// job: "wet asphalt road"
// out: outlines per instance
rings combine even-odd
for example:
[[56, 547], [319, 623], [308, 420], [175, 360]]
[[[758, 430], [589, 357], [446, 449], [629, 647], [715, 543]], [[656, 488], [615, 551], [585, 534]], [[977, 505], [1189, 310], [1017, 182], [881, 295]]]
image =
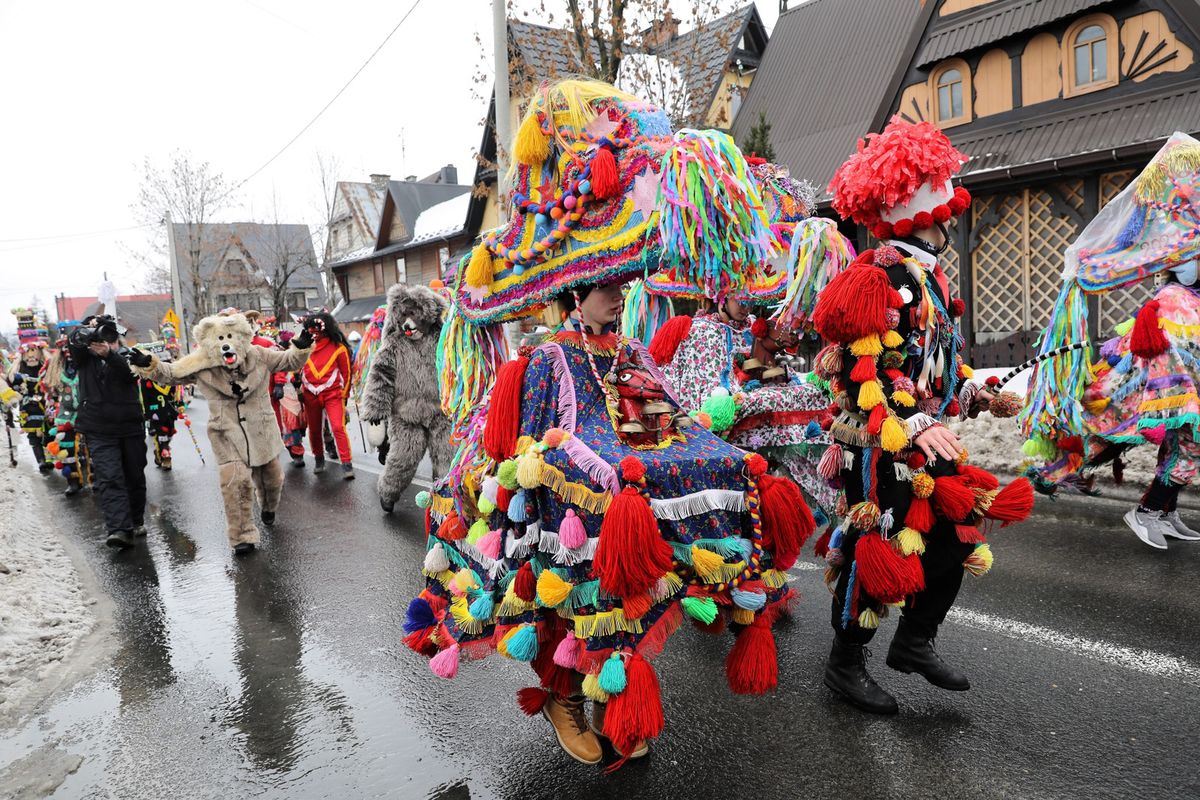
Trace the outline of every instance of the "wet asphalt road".
[[151, 472], [147, 543], [125, 553], [105, 549], [91, 498], [62, 499], [57, 479], [43, 481], [44, 499], [94, 572], [98, 589], [111, 597], [110, 648], [90, 675], [51, 699], [13, 730], [0, 730], [0, 769], [48, 743], [84, 759], [55, 798], [520, 798], [924, 797], [929, 798], [1200, 798], [1196, 753], [1200, 699], [1200, 599], [1195, 591], [1200, 545], [1174, 545], [1164, 554], [1142, 546], [1119, 522], [1123, 507], [1103, 502], [1040, 503], [1035, 520], [992, 536], [997, 566], [986, 579], [967, 578], [959, 609], [938, 640], [941, 652], [972, 676], [972, 691], [953, 695], [887, 669], [882, 660], [895, 622], [885, 621], [876, 649], [874, 674], [899, 698], [903, 712], [893, 719], [864, 716], [833, 698], [820, 681], [829, 641], [827, 597], [815, 561], [794, 572], [804, 597], [794, 618], [777, 627], [781, 688], [764, 699], [732, 697], [724, 686], [723, 659], [731, 642], [683, 627], [658, 661], [668, 724], [651, 757], [607, 776], [560, 753], [545, 721], [520, 716], [512, 695], [530, 682], [527, 668], [499, 657], [464, 665], [456, 681], [441, 681], [399, 643], [404, 607], [421, 585], [422, 518], [406, 499], [391, 518], [380, 513], [374, 489], [374, 458], [361, 454], [358, 481], [289, 469], [278, 522], [256, 555], [235, 561], [227, 547], [214, 465], [203, 436], [204, 403], [195, 404], [193, 414], [209, 464], [202, 467], [184, 432], [176, 439], [174, 473]]

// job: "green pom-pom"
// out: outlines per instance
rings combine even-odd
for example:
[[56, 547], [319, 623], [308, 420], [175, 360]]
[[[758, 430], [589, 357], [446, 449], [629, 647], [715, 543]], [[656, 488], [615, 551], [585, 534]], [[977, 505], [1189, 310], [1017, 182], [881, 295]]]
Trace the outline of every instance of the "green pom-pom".
[[626, 687], [626, 677], [624, 665], [620, 655], [613, 653], [605, 662], [598, 676], [599, 687], [609, 695], [622, 693]]
[[485, 515], [489, 515], [495, 511], [496, 507], [493, 502], [485, 497], [480, 497], [477, 503], [477, 507], [480, 512]]
[[1131, 318], [1116, 325], [1115, 328], [1117, 335], [1122, 336], [1128, 335], [1133, 328], [1135, 323], [1135, 318]]
[[496, 477], [501, 486], [509, 490], [514, 490], [518, 487], [517, 474], [518, 466], [516, 460], [510, 459], [501, 463], [497, 471]]
[[432, 495], [427, 491], [419, 491], [415, 498], [415, 502], [418, 507], [424, 509], [431, 507], [432, 503]]
[[716, 432], [727, 430], [732, 426], [737, 408], [737, 404], [732, 396], [726, 395], [711, 396], [703, 403], [701, 411], [709, 415], [712, 422], [711, 431]]
[[488, 533], [489, 529], [487, 523], [482, 519], [477, 519], [471, 526], [468, 531], [467, 542], [473, 545], [480, 539]]
[[710, 624], [716, 619], [718, 612], [716, 604], [711, 597], [695, 597], [687, 596], [682, 601], [683, 610], [686, 614], [696, 620], [706, 625]]
[[1026, 441], [1022, 446], [1022, 450], [1025, 455], [1031, 458], [1039, 458], [1045, 460], [1052, 460], [1056, 458], [1058, 454], [1058, 448], [1052, 441], [1040, 436], [1035, 436]]

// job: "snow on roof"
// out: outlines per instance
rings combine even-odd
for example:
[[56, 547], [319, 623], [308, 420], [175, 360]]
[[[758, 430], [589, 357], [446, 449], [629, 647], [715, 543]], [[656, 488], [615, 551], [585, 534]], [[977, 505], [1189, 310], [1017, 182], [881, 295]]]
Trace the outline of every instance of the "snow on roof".
[[464, 229], [471, 196], [470, 191], [464, 193], [430, 207], [419, 215], [414, 225], [413, 236], [407, 244], [410, 246], [435, 239], [446, 237], [460, 232]]

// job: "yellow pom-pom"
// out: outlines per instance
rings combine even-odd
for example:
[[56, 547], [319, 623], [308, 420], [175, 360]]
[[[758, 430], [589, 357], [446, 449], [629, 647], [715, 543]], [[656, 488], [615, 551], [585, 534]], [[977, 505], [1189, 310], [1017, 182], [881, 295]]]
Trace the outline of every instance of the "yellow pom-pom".
[[571, 593], [573, 586], [570, 582], [564, 580], [550, 569], [543, 569], [537, 580], [536, 589], [538, 598], [545, 607], [556, 607], [562, 604]]
[[867, 608], [862, 611], [858, 617], [858, 624], [860, 628], [867, 629], [875, 629], [879, 627], [880, 621], [879, 615], [873, 609]]
[[1084, 405], [1088, 412], [1093, 415], [1097, 415], [1103, 412], [1109, 405], [1111, 401], [1109, 397], [1101, 397], [1091, 400], [1085, 401]]
[[968, 572], [977, 577], [985, 574], [992, 568], [994, 557], [989, 545], [985, 543], [977, 546], [964, 562], [964, 567]]
[[583, 676], [583, 692], [587, 699], [597, 703], [608, 703], [608, 693], [600, 688], [600, 676], [589, 672], [588, 674]]
[[455, 574], [454, 579], [454, 583], [461, 591], [466, 592], [474, 588], [478, 585], [472, 570], [464, 567]]
[[877, 334], [871, 334], [870, 335], [857, 339], [850, 344], [851, 353], [855, 356], [877, 356], [881, 354], [883, 349], [883, 344]]
[[973, 368], [964, 363], [959, 366], [964, 377], [964, 378], [969, 379], [973, 378], [974, 374]]
[[755, 612], [750, 610], [734, 606], [732, 613], [732, 620], [735, 624], [744, 625], [750, 625], [754, 622]]
[[691, 551], [694, 570], [703, 578], [707, 578], [711, 577], [718, 572], [725, 562], [723, 558], [714, 552], [693, 545]]
[[517, 460], [517, 482], [522, 488], [530, 490], [541, 487], [542, 462], [537, 456], [526, 454]]
[[911, 484], [914, 496], [920, 498], [927, 498], [932, 494], [934, 486], [934, 479], [930, 476], [924, 473], [917, 473], [912, 476]]
[[494, 277], [494, 259], [486, 244], [480, 243], [473, 249], [471, 258], [468, 264], [465, 278], [468, 286], [475, 287], [486, 287], [490, 285]]
[[919, 532], [910, 527], [903, 527], [897, 535], [892, 538], [893, 545], [901, 555], [907, 556], [913, 553], [922, 554], [925, 552], [925, 543], [924, 539]]
[[899, 347], [904, 343], [904, 339], [898, 331], [894, 330], [889, 330], [882, 336], [882, 344], [886, 347], [894, 349]]
[[876, 380], [871, 380], [863, 383], [860, 387], [857, 399], [857, 403], [860, 409], [865, 411], [869, 411], [884, 401], [881, 383]]
[[903, 425], [890, 413], [883, 421], [880, 436], [880, 443], [884, 450], [894, 453], [904, 448], [908, 443], [908, 436]]
[[[518, 161], [527, 166], [537, 166], [543, 163], [549, 155], [550, 145], [547, 135], [543, 133], [537, 112], [534, 110], [527, 114], [520, 127], [513, 148], [513, 154]], [[542, 202], [547, 199], [541, 198]]]
[[913, 407], [916, 403], [915, 399], [911, 394], [906, 391], [900, 390], [895, 390], [892, 395], [892, 401], [897, 405], [904, 407]]

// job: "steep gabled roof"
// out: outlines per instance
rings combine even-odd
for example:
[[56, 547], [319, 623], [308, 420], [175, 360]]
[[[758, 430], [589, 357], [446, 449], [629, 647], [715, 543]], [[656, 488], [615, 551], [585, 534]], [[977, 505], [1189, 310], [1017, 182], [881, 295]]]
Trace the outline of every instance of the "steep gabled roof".
[[[301, 224], [239, 222], [235, 223], [205, 223], [200, 230], [202, 280], [209, 280], [222, 265], [217, 257], [232, 246], [244, 252], [251, 268], [269, 270], [281, 252], [303, 263], [293, 274], [288, 285], [297, 288], [317, 288], [323, 299], [324, 291], [309, 227]], [[186, 271], [190, 262], [187, 251], [189, 244], [187, 223], [173, 223], [174, 241], [180, 271]], [[185, 283], [191, 279], [185, 275], [181, 278]]]
[[[471, 187], [463, 185], [433, 183], [422, 181], [390, 181], [388, 195], [385, 200], [376, 243], [377, 250], [389, 246], [408, 242], [413, 238], [417, 220], [425, 210], [469, 191]], [[403, 234], [394, 240], [389, 239], [393, 225], [398, 219]]]
[[762, 112], [771, 126], [770, 139], [778, 162], [788, 166], [797, 178], [808, 179], [823, 190], [839, 165], [854, 151], [856, 139], [871, 129], [881, 103], [889, 103], [897, 81], [897, 52], [906, 52], [920, 12], [915, 0], [810, 0], [779, 17], [754, 80], [733, 125], [734, 137], [741, 143]]

